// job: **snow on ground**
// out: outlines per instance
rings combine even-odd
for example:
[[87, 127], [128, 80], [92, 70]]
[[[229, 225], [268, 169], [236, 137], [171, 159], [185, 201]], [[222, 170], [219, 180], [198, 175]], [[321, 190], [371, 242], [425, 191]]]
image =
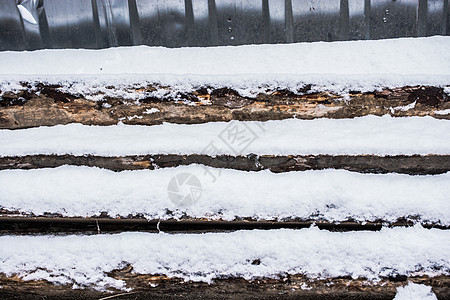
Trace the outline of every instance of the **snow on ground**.
[[[413, 176], [400, 174], [363, 174], [340, 170], [305, 171], [284, 173], [273, 173], [269, 171], [251, 172], [209, 168], [198, 165], [163, 169], [115, 172], [98, 168], [67, 166], [50, 169], [20, 170], [0, 170], [0, 205], [7, 209], [40, 214], [46, 212], [59, 213], [65, 216], [89, 216], [98, 215], [102, 212], [109, 212], [111, 216], [125, 216], [141, 213], [150, 219], [180, 217], [185, 213], [193, 217], [232, 220], [238, 217], [253, 217], [258, 219], [293, 218], [338, 221], [344, 221], [351, 217], [357, 220], [366, 221], [381, 219], [394, 222], [401, 217], [414, 216], [421, 221], [431, 221], [450, 226], [450, 173], [439, 175]], [[194, 175], [200, 183], [180, 184], [179, 192], [169, 183], [174, 176], [185, 173]], [[172, 202], [168, 192], [173, 192], [185, 195], [196, 192], [200, 192], [185, 200], [192, 200], [192, 206]]]
[[[443, 274], [450, 275], [450, 231], [432, 229], [428, 230], [417, 226], [412, 228], [403, 228], [383, 229], [379, 232], [334, 232], [322, 231], [316, 228], [298, 230], [240, 231], [231, 233], [175, 234], [126, 233], [111, 235], [107, 234], [90, 236], [0, 236], [0, 272], [10, 276], [17, 273], [26, 280], [46, 279], [52, 282], [82, 286], [93, 285], [101, 289], [109, 286], [124, 287], [122, 282], [108, 277], [105, 273], [131, 264], [134, 272], [142, 274], [160, 274], [178, 277], [188, 280], [211, 282], [214, 278], [233, 277], [242, 277], [248, 279], [263, 277], [275, 277], [288, 274], [303, 274], [311, 278], [329, 278], [340, 276], [363, 277], [373, 280], [392, 275], [424, 275], [435, 276]], [[259, 259], [260, 264], [253, 263]]]
[[397, 288], [397, 293], [394, 299], [395, 300], [437, 300], [437, 299], [436, 295], [432, 292], [431, 287], [425, 285], [412, 283], [413, 282], [409, 282], [407, 286]]
[[[306, 84], [312, 84], [314, 89], [325, 89], [337, 92], [353, 90], [367, 91], [387, 87], [414, 85], [425, 85], [448, 86], [450, 79], [450, 37], [405, 38], [388, 40], [302, 43], [293, 44], [232, 46], [228, 47], [184, 48], [173, 49], [143, 46], [125, 47], [97, 50], [66, 49], [62, 50], [43, 50], [28, 52], [12, 52], [8, 51], [0, 53], [0, 68], [1, 90], [7, 90], [15, 86], [20, 81], [41, 80], [53, 83], [76, 82], [65, 87], [74, 93], [88, 94], [94, 90], [112, 93], [103, 87], [113, 85], [123, 86], [139, 83], [154, 83], [164, 86], [175, 86], [179, 90], [190, 91], [201, 86], [216, 86], [234, 88], [244, 95], [254, 95], [259, 91], [276, 88], [287, 88], [294, 91]], [[118, 91], [118, 97], [140, 98], [136, 94]]]
[[394, 118], [386, 115], [382, 117], [369, 116], [352, 119], [326, 119], [304, 120], [292, 119], [262, 122], [222, 122], [190, 125], [182, 124], [166, 124], [151, 126], [116, 125], [112, 126], [87, 126], [79, 124], [60, 125], [52, 127], [43, 127], [18, 130], [0, 130], [0, 156], [17, 156], [37, 154], [71, 154], [78, 155], [91, 154], [107, 156], [151, 154], [205, 154], [214, 156], [219, 154], [244, 155], [254, 153], [260, 155], [277, 155], [342, 154], [346, 155], [373, 154], [379, 155], [450, 154], [450, 122], [427, 117]]

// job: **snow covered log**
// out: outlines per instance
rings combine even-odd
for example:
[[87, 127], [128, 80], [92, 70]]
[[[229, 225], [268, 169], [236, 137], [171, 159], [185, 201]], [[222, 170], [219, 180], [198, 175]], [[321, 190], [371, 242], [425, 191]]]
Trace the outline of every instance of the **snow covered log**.
[[168, 49], [157, 47], [124, 47], [92, 51], [83, 49], [45, 50], [29, 52], [0, 52], [0, 128], [19, 128], [72, 123], [107, 125], [118, 123], [152, 125], [164, 122], [179, 123], [198, 123], [235, 120], [268, 120], [292, 118], [348, 118], [373, 114], [379, 115], [390, 114], [396, 116], [428, 115], [438, 118], [449, 118], [450, 37], [432, 37], [369, 41], [322, 43], [306, 43], [283, 45], [251, 45], [236, 47], [190, 48]]
[[[414, 227], [410, 228], [385, 228], [378, 232], [330, 232], [313, 228], [297, 230], [241, 231], [228, 233], [176, 234], [129, 233], [82, 236], [78, 235], [60, 236], [0, 236], [0, 256], [3, 262], [0, 266], [0, 295], [11, 295], [26, 291], [42, 295], [64, 295], [74, 288], [87, 288], [68, 295], [101, 295], [99, 291], [111, 290], [117, 294], [131, 292], [160, 298], [167, 292], [189, 293], [192, 298], [200, 293], [218, 298], [237, 293], [255, 297], [265, 292], [270, 296], [318, 296], [334, 299], [338, 296], [392, 299], [396, 287], [405, 285], [409, 281], [425, 284], [432, 287], [434, 292], [445, 298], [449, 294], [448, 259], [449, 243], [444, 242], [448, 237], [448, 231]], [[89, 288], [96, 288], [96, 293]]]
[[[90, 125], [111, 125], [121, 122], [125, 124], [153, 125], [165, 122], [186, 124], [236, 120], [257, 121], [277, 120], [292, 118], [303, 119], [326, 118], [351, 118], [369, 115], [414, 116], [430, 116], [442, 119], [450, 119], [450, 97], [444, 92], [444, 88], [430, 86], [400, 87], [371, 92], [350, 91], [344, 94], [337, 94], [328, 90], [316, 91], [309, 84], [295, 92], [277, 89], [268, 92], [263, 91], [252, 97], [240, 95], [237, 91], [227, 88], [203, 88], [193, 91], [170, 91], [171, 87], [147, 86], [130, 86], [119, 88], [112, 86], [106, 87], [111, 96], [102, 91], [90, 92], [93, 87], [85, 86], [85, 95], [71, 93], [69, 86], [43, 84], [38, 82], [29, 83], [21, 82], [19, 89], [12, 91], [4, 90], [0, 92], [0, 128], [11, 129], [74, 123]], [[130, 95], [135, 95], [133, 99], [127, 99]]]
[[[44, 169], [20, 170], [0, 170], [0, 202], [3, 209], [37, 216], [44, 215], [58, 215], [68, 217], [85, 217], [106, 215], [113, 218], [138, 216], [153, 220], [187, 219], [214, 220], [322, 221], [341, 222], [352, 220], [359, 222], [382, 221], [393, 223], [400, 219], [446, 226], [450, 226], [449, 180], [450, 174], [412, 176], [401, 174], [363, 174], [340, 170], [300, 171], [284, 173], [273, 173], [267, 170], [252, 172], [211, 168], [197, 165], [172, 168], [116, 172], [97, 168], [69, 166]], [[174, 180], [183, 180], [184, 173], [195, 181], [178, 185]], [[182, 199], [176, 195], [183, 195], [186, 188], [189, 196]]]
[[258, 171], [267, 169], [276, 173], [283, 172], [309, 170], [338, 169], [364, 173], [398, 173], [414, 175], [439, 174], [450, 172], [450, 155], [395, 155], [387, 156], [365, 155], [297, 155], [280, 156], [270, 155], [250, 155], [244, 156], [222, 155], [214, 156], [198, 154], [182, 155], [173, 154], [161, 155], [134, 155], [113, 157], [90, 155], [74, 155], [65, 154], [61, 155], [37, 155], [15, 156], [0, 156], [0, 170], [13, 169], [31, 169], [60, 167], [64, 165], [85, 166], [102, 168], [117, 171], [150, 169], [150, 170], [196, 164], [216, 168], [232, 169], [246, 171]]
[[450, 155], [450, 122], [429, 117], [416, 117], [398, 118], [387, 116], [366, 116], [352, 119], [329, 119], [323, 118], [311, 120], [288, 119], [263, 122], [246, 121], [220, 122], [201, 124], [164, 124], [152, 126], [129, 125], [91, 126], [72, 124], [14, 130], [0, 130], [0, 156], [12, 156], [64, 154], [79, 155], [114, 156], [177, 154], [181, 155], [200, 154], [213, 156], [224, 155], [273, 155], [277, 156], [300, 155], [376, 155], [380, 156], [393, 155]]

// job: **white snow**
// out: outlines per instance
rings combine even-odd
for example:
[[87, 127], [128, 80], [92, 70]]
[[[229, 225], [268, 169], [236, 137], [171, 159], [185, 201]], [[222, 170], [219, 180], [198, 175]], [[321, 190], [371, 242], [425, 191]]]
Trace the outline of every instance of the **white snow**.
[[445, 88], [444, 86], [444, 93], [447, 93], [445, 94], [450, 95], [450, 86], [446, 86]]
[[[113, 216], [124, 216], [141, 214], [150, 219], [180, 218], [185, 214], [192, 217], [203, 218], [233, 220], [237, 217], [249, 217], [268, 220], [290, 218], [338, 221], [344, 221], [350, 218], [361, 221], [373, 221], [379, 219], [392, 222], [401, 217], [411, 216], [422, 222], [434, 222], [450, 226], [450, 173], [439, 175], [413, 176], [400, 174], [363, 174], [340, 170], [304, 171], [284, 173], [273, 173], [269, 171], [249, 172], [224, 169], [218, 169], [197, 165], [148, 170], [115, 172], [98, 168], [67, 166], [49, 169], [19, 170], [0, 170], [0, 203], [3, 208], [25, 212], [32, 212], [39, 215], [45, 212], [59, 213], [65, 216], [91, 216], [106, 212]], [[193, 174], [200, 182], [201, 194], [197, 195], [196, 202], [193, 206], [181, 206], [171, 202], [168, 195], [169, 183], [174, 176], [183, 173]], [[181, 186], [181, 194], [188, 194], [190, 185]]]
[[437, 36], [424, 38], [405, 38], [388, 40], [366, 41], [325, 42], [269, 45], [255, 45], [220, 47], [180, 48], [176, 49], [142, 46], [113, 48], [100, 50], [67, 49], [59, 50], [41, 50], [29, 52], [12, 52], [8, 51], [0, 53], [0, 74], [46, 75], [65, 74], [127, 74], [217, 75], [266, 74], [274, 78], [276, 74], [332, 74], [353, 75], [376, 74], [397, 74], [450, 75], [450, 37]]
[[[325, 89], [337, 92], [344, 90], [371, 90], [387, 87], [421, 85], [447, 86], [450, 81], [450, 37], [437, 36], [424, 38], [405, 38], [388, 40], [302, 43], [278, 45], [255, 45], [220, 47], [171, 49], [159, 47], [138, 46], [134, 47], [123, 47], [99, 50], [64, 49], [60, 50], [43, 50], [28, 52], [12, 52], [8, 51], [0, 53], [0, 79], [4, 80], [0, 87], [6, 86], [13, 81], [39, 80], [54, 83], [67, 81], [76, 84], [67, 86], [72, 92], [79, 91], [89, 94], [89, 90], [101, 89], [105, 91], [107, 85], [122, 85], [147, 82], [165, 86], [175, 86], [179, 90], [190, 91], [193, 87], [206, 86], [226, 86], [237, 90], [244, 95], [254, 95], [258, 92], [276, 88], [287, 88], [293, 91], [307, 84], [312, 84], [314, 89]], [[120, 89], [114, 91], [118, 97], [140, 98], [135, 94]], [[164, 93], [164, 89], [160, 89], [158, 93]], [[95, 99], [103, 97], [96, 94]]]
[[391, 109], [392, 112], [399, 111], [407, 111], [414, 108], [416, 106], [416, 102], [418, 101], [415, 101], [407, 105], [403, 106], [399, 106], [392, 108]]
[[[371, 91], [406, 86], [424, 85], [435, 86], [446, 86], [450, 80], [450, 76], [445, 75], [401, 75], [393, 74], [341, 75], [325, 74], [303, 75], [279, 75], [274, 78], [268, 75], [261, 74], [243, 75], [216, 75], [212, 76], [200, 75], [162, 75], [154, 74], [144, 75], [120, 74], [120, 76], [112, 75], [0, 75], [0, 89], [2, 93], [10, 91], [15, 92], [26, 89], [19, 83], [26, 82], [30, 84], [31, 90], [35, 90], [38, 83], [61, 86], [60, 90], [75, 95], [80, 95], [93, 101], [104, 100], [110, 97], [131, 100], [138, 100], [150, 97], [161, 99], [171, 99], [190, 102], [184, 95], [202, 88], [219, 88], [228, 87], [236, 90], [241, 96], [254, 97], [261, 93], [268, 93], [275, 92], [280, 89], [285, 89], [301, 94], [306, 85], [311, 85], [311, 91], [328, 91], [345, 96], [350, 91]], [[146, 89], [149, 85], [152, 89]]]
[[[129, 120], [137, 119], [141, 119], [144, 117], [142, 116], [135, 115], [133, 116], [129, 116], [125, 117]], [[121, 118], [118, 120], [124, 120], [125, 118]]]
[[421, 284], [417, 284], [410, 282], [406, 286], [397, 288], [397, 293], [394, 299], [395, 300], [437, 300], [436, 296], [432, 291], [430, 286], [428, 286]]
[[155, 113], [160, 112], [160, 110], [156, 108], [150, 108], [152, 109], [147, 109], [142, 113], [147, 114], [151, 114]]
[[246, 155], [251, 153], [273, 155], [345, 154], [349, 155], [368, 154], [384, 155], [441, 154], [450, 154], [450, 122], [427, 117], [394, 118], [387, 115], [382, 117], [368, 116], [352, 119], [326, 119], [304, 120], [292, 119], [262, 122], [222, 122], [190, 125], [182, 124], [166, 124], [151, 126], [118, 125], [108, 126], [87, 126], [79, 124], [60, 125], [52, 127], [43, 127], [18, 130], [0, 130], [0, 156], [17, 156], [37, 154], [73, 154], [78, 155], [91, 154], [107, 156], [151, 154], [200, 154], [217, 155], [221, 154]]
[[450, 109], [447, 109], [443, 110], [439, 110], [433, 112], [436, 114], [441, 115], [445, 115], [450, 114]]
[[[410, 228], [383, 229], [379, 232], [335, 232], [321, 231], [316, 228], [298, 230], [240, 231], [231, 233], [177, 234], [124, 233], [115, 235], [73, 236], [0, 236], [0, 272], [10, 276], [16, 273], [26, 280], [45, 279], [55, 283], [75, 284], [83, 287], [92, 285], [102, 290], [109, 286], [124, 287], [123, 282], [107, 276], [106, 272], [129, 265], [133, 266], [133, 271], [140, 274], [161, 274], [196, 281], [210, 281], [216, 278], [232, 277], [242, 277], [248, 279], [263, 277], [276, 277], [291, 274], [303, 274], [311, 278], [327, 278], [340, 276], [363, 277], [374, 281], [381, 277], [399, 274], [408, 276], [421, 275], [437, 276], [449, 274], [450, 232], [445, 230], [427, 229], [418, 226]], [[256, 259], [260, 259], [260, 264], [251, 264]]]

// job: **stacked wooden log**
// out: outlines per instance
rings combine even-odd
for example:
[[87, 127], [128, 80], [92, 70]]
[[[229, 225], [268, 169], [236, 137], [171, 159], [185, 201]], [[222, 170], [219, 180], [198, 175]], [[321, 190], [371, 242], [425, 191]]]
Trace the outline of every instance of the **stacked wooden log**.
[[[201, 88], [178, 97], [168, 96], [128, 100], [120, 97], [108, 97], [92, 100], [96, 95], [71, 94], [60, 85], [51, 85], [45, 82], [20, 82], [23, 88], [17, 91], [3, 91], [0, 101], [0, 136], [3, 140], [0, 150], [0, 260], [9, 268], [0, 268], [0, 294], [2, 298], [65, 298], [70, 299], [118, 296], [122, 299], [149, 298], [251, 298], [392, 299], [398, 287], [410, 282], [429, 285], [440, 300], [450, 297], [449, 259], [431, 251], [434, 247], [448, 250], [448, 203], [442, 200], [448, 197], [450, 162], [449, 152], [407, 153], [401, 151], [372, 153], [331, 153], [319, 151], [289, 153], [287, 145], [270, 145], [279, 153], [249, 153], [253, 140], [258, 139], [269, 146], [273, 141], [263, 136], [283, 120], [305, 122], [326, 118], [330, 121], [360, 117], [375, 118], [425, 117], [441, 133], [450, 118], [450, 101], [443, 88], [430, 86], [398, 87], [370, 93], [356, 91], [341, 95], [326, 90], [314, 91], [307, 86], [301, 91], [273, 90], [249, 98], [230, 88]], [[86, 147], [87, 135], [92, 134], [99, 144], [118, 137], [113, 133], [91, 133], [91, 127], [73, 129], [85, 131], [86, 139], [74, 136], [62, 126], [44, 127], [76, 123], [85, 125], [114, 126], [119, 130], [127, 125], [144, 125], [155, 130], [148, 138], [161, 141], [167, 122], [180, 124], [176, 130], [197, 132], [206, 145], [204, 151], [190, 150], [178, 136], [168, 136], [178, 150], [161, 153], [147, 145], [137, 152], [119, 153], [107, 147], [135, 142], [132, 137], [101, 146]], [[241, 149], [230, 140], [232, 126], [237, 126], [236, 132], [248, 129], [255, 135], [232, 138], [244, 140]], [[59, 145], [66, 141], [60, 134], [75, 139], [73, 151], [60, 150]], [[63, 255], [68, 260], [79, 258], [65, 265], [40, 265], [46, 258], [57, 262]], [[208, 143], [218, 138], [231, 149], [208, 149]], [[408, 265], [395, 265], [387, 256], [404, 255]], [[409, 198], [408, 188], [420, 193], [422, 207]], [[92, 262], [100, 276], [81, 275]], [[128, 87], [135, 92], [153, 91], [159, 87], [151, 86]], [[220, 124], [215, 132], [202, 135], [205, 125]], [[427, 204], [440, 206], [441, 215], [426, 210]], [[350, 244], [339, 243], [339, 239], [361, 243], [361, 249]], [[350, 192], [362, 184], [358, 199]], [[201, 255], [211, 267], [211, 271], [198, 261]], [[315, 206], [302, 197], [311, 197], [321, 204]], [[433, 129], [428, 128], [410, 138], [417, 138]], [[208, 253], [222, 248], [233, 253]], [[444, 135], [441, 142], [443, 149], [449, 145]], [[388, 204], [396, 201], [401, 204], [390, 209]], [[360, 263], [362, 270], [350, 267], [354, 263]], [[402, 205], [411, 205], [411, 210], [398, 209]], [[422, 261], [415, 253], [430, 256]], [[129, 254], [134, 250], [139, 254], [137, 259]], [[393, 193], [391, 201], [381, 198]], [[440, 243], [420, 246], [428, 241]], [[43, 139], [42, 146], [32, 141]], [[72, 264], [73, 272], [63, 267]], [[179, 174], [191, 174], [184, 180]], [[372, 274], [372, 279], [360, 274]], [[102, 262], [101, 256], [110, 257]]]

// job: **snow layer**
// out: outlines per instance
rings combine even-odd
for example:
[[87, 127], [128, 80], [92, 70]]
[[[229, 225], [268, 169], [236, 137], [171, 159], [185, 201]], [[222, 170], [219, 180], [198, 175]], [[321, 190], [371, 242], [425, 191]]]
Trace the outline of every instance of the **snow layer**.
[[[277, 88], [287, 88], [293, 90], [306, 84], [313, 84], [314, 89], [326, 89], [331, 91], [354, 90], [366, 91], [379, 88], [412, 85], [428, 85], [447, 86], [450, 81], [450, 37], [428, 37], [370, 41], [321, 42], [277, 45], [254, 45], [222, 47], [169, 49], [160, 47], [137, 46], [95, 50], [68, 49], [60, 50], [42, 50], [30, 52], [0, 52], [0, 79], [13, 81], [42, 80], [57, 83], [61, 81], [78, 82], [85, 88], [70, 87], [71, 92], [82, 91], [96, 86], [86, 87], [90, 81], [96, 81], [99, 87], [111, 85], [123, 85], [123, 78], [127, 77], [126, 81], [134, 83], [143, 82], [157, 83], [161, 85], [177, 85], [179, 90], [190, 90], [194, 86], [225, 86], [236, 89], [244, 95], [249, 95], [266, 89]], [[8, 86], [8, 82], [3, 82], [0, 86], [4, 86]]]
[[277, 155], [342, 154], [346, 155], [373, 154], [379, 155], [450, 154], [450, 122], [427, 117], [394, 118], [386, 115], [382, 117], [369, 116], [352, 119], [326, 119], [304, 120], [290, 119], [278, 121], [256, 122], [224, 122], [188, 125], [184, 124], [166, 124], [151, 126], [116, 125], [112, 126], [87, 126], [79, 124], [60, 125], [52, 127], [43, 127], [18, 130], [0, 130], [0, 156], [19, 156], [37, 154], [73, 154], [78, 155], [91, 154], [109, 156], [151, 154], [205, 154], [214, 156], [219, 154], [244, 155], [255, 153], [259, 155]]
[[[98, 215], [102, 212], [109, 212], [111, 216], [125, 216], [141, 213], [150, 218], [163, 218], [180, 217], [186, 214], [191, 217], [232, 220], [238, 217], [251, 217], [259, 219], [308, 218], [319, 220], [342, 221], [352, 218], [362, 221], [381, 219], [388, 221], [395, 221], [401, 217], [415, 216], [418, 220], [436, 222], [450, 226], [450, 173], [439, 175], [413, 176], [400, 174], [363, 174], [340, 170], [333, 170], [275, 173], [269, 171], [251, 172], [209, 168], [197, 165], [165, 169], [116, 172], [97, 168], [66, 166], [50, 169], [20, 170], [0, 170], [0, 205], [7, 209], [41, 214], [45, 212], [59, 213], [65, 216], [89, 216]], [[168, 194], [169, 182], [175, 176], [183, 173], [191, 174], [199, 178], [201, 194], [191, 200], [198, 201], [192, 206], [181, 206], [170, 201]], [[181, 190], [181, 194], [190, 192]]]
[[450, 114], [450, 109], [448, 109], [444, 110], [434, 111], [435, 114], [440, 115], [446, 115]]
[[[209, 282], [215, 278], [240, 277], [251, 279], [262, 277], [274, 277], [290, 274], [303, 274], [311, 278], [327, 278], [340, 276], [363, 277], [373, 280], [392, 275], [426, 275], [433, 276], [450, 273], [450, 231], [432, 229], [428, 230], [418, 226], [411, 228], [383, 229], [379, 232], [334, 232], [322, 231], [316, 228], [298, 230], [240, 231], [231, 233], [177, 234], [124, 233], [115, 235], [71, 236], [0, 236], [0, 272], [9, 275], [18, 274], [26, 280], [46, 279], [52, 282], [84, 286], [93, 285], [101, 289], [111, 286], [124, 288], [123, 282], [108, 277], [106, 272], [131, 264], [134, 272], [142, 274], [161, 274], [178, 277], [188, 280]], [[259, 258], [261, 264], [251, 264]]]
[[[254, 97], [261, 93], [270, 93], [279, 90], [289, 90], [302, 95], [307, 85], [311, 92], [324, 91], [331, 92], [345, 96], [349, 91], [372, 91], [398, 87], [419, 85], [428, 86], [443, 86], [449, 95], [450, 75], [408, 75], [386, 74], [348, 75], [319, 74], [309, 75], [277, 75], [275, 79], [268, 75], [261, 74], [243, 75], [216, 75], [212, 76], [202, 75], [158, 75], [152, 74], [144, 75], [120, 74], [120, 76], [112, 75], [0, 75], [0, 96], [6, 92], [15, 92], [27, 89], [35, 92], [37, 84], [57, 85], [61, 86], [59, 90], [94, 101], [108, 99], [108, 97], [130, 100], [138, 100], [152, 97], [163, 100], [175, 100], [190, 103], [190, 99], [185, 95], [203, 88], [209, 88], [213, 89], [227, 87], [234, 89], [243, 97]], [[27, 85], [23, 86], [24, 81]]]
[[432, 292], [431, 287], [421, 284], [417, 284], [410, 282], [406, 286], [397, 288], [397, 293], [394, 299], [395, 300], [437, 300], [437, 299], [436, 295]]
[[0, 52], [0, 74], [40, 74], [44, 75], [67, 74], [160, 74], [186, 75], [190, 74], [205, 75], [267, 74], [274, 79], [276, 74], [337, 74], [348, 75], [375, 74], [397, 74], [450, 75], [450, 37], [439, 36], [423, 38], [406, 38], [389, 40], [303, 43], [293, 44], [236, 46], [232, 47], [186, 48], [171, 49], [167, 48], [142, 46], [113, 48], [100, 50], [67, 49], [59, 50], [43, 50], [28, 52]]

